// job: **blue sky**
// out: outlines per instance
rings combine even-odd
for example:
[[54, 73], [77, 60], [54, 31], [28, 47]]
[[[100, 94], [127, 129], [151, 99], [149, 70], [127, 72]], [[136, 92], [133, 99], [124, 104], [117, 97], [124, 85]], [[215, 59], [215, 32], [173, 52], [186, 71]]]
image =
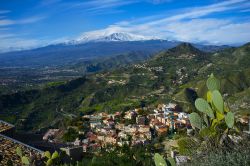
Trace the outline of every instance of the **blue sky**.
[[0, 0], [0, 51], [18, 48], [31, 48], [80, 38], [83, 35], [96, 35], [105, 33], [120, 32], [126, 32], [140, 35], [149, 36], [172, 40], [179, 40], [189, 42], [199, 42], [213, 44], [242, 44], [250, 41], [250, 0], [149, 0], [39, 0]]

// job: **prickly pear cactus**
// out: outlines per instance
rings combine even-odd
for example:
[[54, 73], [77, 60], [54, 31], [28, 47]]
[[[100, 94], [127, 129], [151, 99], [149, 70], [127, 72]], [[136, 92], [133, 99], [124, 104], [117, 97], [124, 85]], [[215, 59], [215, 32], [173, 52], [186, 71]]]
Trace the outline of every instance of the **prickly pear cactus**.
[[203, 114], [203, 120], [206, 124], [208, 128], [210, 126], [208, 118], [206, 114]]
[[48, 158], [49, 160], [51, 157], [51, 153], [49, 151], [45, 151], [47, 152], [44, 152], [44, 156]]
[[207, 93], [207, 102], [212, 103], [212, 93], [213, 92], [209, 91]]
[[214, 90], [212, 93], [212, 101], [217, 110], [221, 113], [225, 112], [224, 111], [224, 104], [222, 96], [218, 90]]
[[215, 78], [213, 74], [211, 74], [206, 83], [207, 86], [210, 91], [219, 90], [220, 88], [220, 81], [216, 78]]
[[48, 159], [46, 163], [46, 166], [51, 166], [53, 164], [53, 160], [52, 159]]
[[167, 166], [166, 161], [164, 159], [160, 154], [156, 153], [154, 156], [154, 161], [156, 166]]
[[192, 126], [198, 129], [199, 129], [200, 134], [206, 135], [208, 132], [206, 131], [212, 131], [213, 134], [217, 132], [220, 132], [217, 127], [218, 125], [222, 124], [223, 128], [227, 126], [226, 130], [228, 130], [231, 128], [235, 129], [237, 132], [237, 128], [234, 123], [235, 119], [234, 114], [229, 110], [228, 106], [224, 103], [223, 98], [220, 92], [219, 91], [220, 87], [220, 83], [218, 79], [215, 78], [213, 74], [211, 74], [206, 83], [207, 86], [209, 90], [206, 95], [207, 100], [200, 98], [196, 99], [195, 104], [196, 109], [202, 113], [202, 116], [200, 113], [200, 115], [194, 112], [189, 115], [189, 119], [191, 123]]
[[198, 115], [200, 114], [198, 114], [194, 112], [190, 114], [189, 117], [190, 122], [192, 126], [197, 128], [200, 129], [202, 128], [202, 120], [200, 116]]
[[214, 114], [213, 111], [207, 101], [201, 98], [197, 98], [199, 99], [196, 99], [195, 103], [195, 107], [200, 111], [207, 114], [209, 117], [214, 118]]
[[234, 125], [234, 114], [232, 112], [228, 112], [226, 116], [225, 117], [225, 121], [228, 127], [228, 128], [232, 128]]
[[58, 158], [59, 157], [59, 153], [56, 151], [53, 153], [51, 158], [54, 159]]
[[167, 158], [167, 159], [171, 166], [176, 166], [175, 160], [172, 158], [171, 157]]

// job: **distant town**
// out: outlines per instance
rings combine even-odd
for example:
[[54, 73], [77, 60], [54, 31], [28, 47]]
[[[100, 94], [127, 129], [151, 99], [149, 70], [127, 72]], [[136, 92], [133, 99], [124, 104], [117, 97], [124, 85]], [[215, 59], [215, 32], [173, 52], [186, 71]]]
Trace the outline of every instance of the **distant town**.
[[[187, 128], [188, 133], [192, 131], [192, 128], [188, 118], [188, 114], [181, 111], [177, 105], [172, 103], [168, 104], [159, 104], [158, 107], [150, 111], [146, 111], [142, 109], [135, 109], [124, 112], [116, 112], [112, 114], [108, 114], [104, 112], [95, 113], [90, 115], [85, 115], [81, 116], [82, 123], [81, 125], [85, 128], [81, 130], [75, 130], [76, 126], [67, 126], [67, 130], [74, 130], [78, 131], [78, 135], [81, 136], [70, 142], [63, 142], [61, 138], [65, 131], [56, 128], [48, 130], [43, 136], [43, 141], [52, 144], [56, 147], [60, 147], [60, 150], [65, 151], [68, 156], [77, 160], [80, 160], [84, 153], [98, 153], [101, 149], [110, 147], [128, 145], [128, 146], [143, 145], [151, 144], [152, 139], [159, 137], [165, 137], [168, 135], [172, 134], [177, 130], [181, 128]], [[1, 131], [3, 135], [0, 135], [2, 142], [13, 148], [5, 148], [6, 152], [0, 152], [0, 154], [4, 155], [5, 160], [1, 161], [1, 163], [7, 163], [7, 157], [8, 155], [12, 161], [11, 155], [14, 155], [16, 146], [20, 146], [25, 147], [26, 151], [30, 156], [33, 152], [36, 156], [40, 156], [42, 151], [39, 150], [28, 145], [22, 144], [19, 145], [19, 141], [9, 138], [14, 131], [14, 126], [5, 122], [1, 121]]]
[[[88, 115], [84, 115], [80, 117], [75, 121], [76, 125], [67, 126], [66, 130], [55, 128], [48, 129], [42, 137], [44, 145], [45, 144], [53, 145], [55, 150], [63, 151], [70, 159], [81, 160], [84, 154], [97, 154], [103, 149], [111, 149], [118, 146], [121, 147], [125, 145], [130, 146], [142, 145], [143, 146], [151, 143], [153, 139], [161, 137], [164, 138], [173, 136], [177, 131], [183, 129], [186, 133], [188, 135], [192, 134], [193, 130], [188, 117], [187, 113], [181, 111], [180, 107], [176, 104], [172, 103], [160, 104], [155, 109], [149, 110], [145, 110], [141, 108], [137, 109], [133, 109], [125, 112], [117, 112], [110, 114], [104, 112], [100, 112]], [[36, 160], [42, 157], [43, 151], [14, 139], [11, 137], [15, 131], [15, 126], [4, 121], [0, 121], [0, 131], [1, 149], [0, 154], [3, 159], [0, 164], [6, 165], [10, 159], [15, 164], [21, 163], [15, 151], [18, 146], [24, 149], [24, 154], [31, 156]], [[175, 158], [178, 165], [189, 160], [187, 156], [176, 155], [175, 151], [171, 151], [171, 157]], [[70, 141], [62, 141], [66, 133], [71, 131], [77, 132], [76, 138]], [[248, 124], [249, 120], [248, 117], [239, 118], [239, 122], [243, 124]], [[41, 147], [45, 147], [42, 144]], [[51, 148], [47, 150], [51, 150]]]

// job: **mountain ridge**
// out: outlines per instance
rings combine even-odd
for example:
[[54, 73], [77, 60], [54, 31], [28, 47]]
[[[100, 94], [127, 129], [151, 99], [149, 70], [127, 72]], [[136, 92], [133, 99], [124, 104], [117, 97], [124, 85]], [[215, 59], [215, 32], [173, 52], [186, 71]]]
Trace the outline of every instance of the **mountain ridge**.
[[[96, 73], [64, 83], [49, 85], [42, 89], [37, 91], [18, 92], [18, 94], [0, 95], [0, 114], [4, 120], [15, 123], [19, 123], [21, 129], [34, 130], [49, 127], [48, 124], [53, 121], [55, 125], [64, 118], [66, 112], [77, 114], [82, 113], [101, 111], [113, 112], [118, 110], [121, 111], [139, 107], [142, 102], [150, 105], [161, 102], [175, 102], [179, 104], [187, 111], [191, 109], [193, 104], [188, 101], [186, 95], [193, 96], [195, 91], [202, 97], [205, 91], [205, 85], [204, 80], [206, 80], [207, 76], [213, 72], [216, 76], [222, 80], [222, 94], [227, 93], [227, 98], [231, 101], [235, 101], [235, 94], [239, 95], [247, 93], [250, 83], [250, 70], [249, 66], [237, 71], [234, 69], [239, 69], [241, 64], [232, 64], [235, 51], [245, 51], [241, 57], [242, 61], [249, 56], [250, 52], [244, 47], [207, 54], [207, 59], [197, 59], [195, 58], [187, 59], [169, 55], [177, 52], [165, 51], [168, 55], [163, 58], [158, 54], [147, 61], [134, 65], [105, 72]], [[237, 100], [237, 109], [241, 110], [241, 101]], [[60, 109], [64, 109], [64, 114], [60, 114]], [[21, 103], [13, 106], [11, 102]], [[187, 88], [194, 89], [191, 91], [186, 91]], [[17, 120], [22, 118], [22, 122]], [[188, 51], [191, 45], [188, 45]], [[244, 101], [248, 101], [247, 97]]]
[[116, 42], [123, 41], [137, 41], [154, 40], [162, 40], [160, 39], [155, 37], [151, 37], [139, 35], [129, 33], [121, 32], [113, 32], [115, 33], [111, 33], [97, 34], [92, 35], [86, 34], [83, 35], [77, 39], [70, 42], [74, 43], [78, 43], [95, 42], [101, 42], [118, 41]]
[[[44, 47], [30, 50], [20, 51], [5, 53], [0, 54], [0, 60], [1, 62], [0, 67], [16, 67], [29, 66], [33, 67], [56, 66], [60, 66], [75, 63], [81, 60], [89, 61], [94, 59], [106, 57], [123, 54], [127, 54], [135, 51], [138, 52], [146, 52], [149, 54], [154, 54], [160, 51], [175, 47], [182, 42], [177, 41], [159, 40], [143, 40], [141, 41], [113, 41], [105, 42], [101, 41], [97, 42], [90, 42], [79, 44], [68, 45], [63, 44], [51, 45]], [[215, 51], [226, 48], [224, 47], [212, 46], [194, 45], [203, 50], [210, 51], [210, 50]]]

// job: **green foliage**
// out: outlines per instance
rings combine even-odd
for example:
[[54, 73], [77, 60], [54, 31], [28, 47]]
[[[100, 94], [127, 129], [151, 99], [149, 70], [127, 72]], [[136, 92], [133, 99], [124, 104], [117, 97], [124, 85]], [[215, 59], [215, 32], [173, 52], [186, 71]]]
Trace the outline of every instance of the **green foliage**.
[[29, 165], [30, 163], [28, 157], [24, 156], [21, 158], [22, 163], [25, 165]]
[[65, 134], [63, 136], [63, 140], [66, 142], [71, 142], [75, 140], [78, 136], [79, 135], [77, 131], [73, 128], [69, 128]]
[[189, 119], [192, 125], [193, 126], [199, 129], [203, 128], [202, 127], [202, 120], [200, 116], [198, 116], [200, 115], [194, 112], [189, 115]]
[[[3, 120], [16, 124], [21, 129], [26, 131], [49, 127], [50, 125], [63, 120], [66, 116], [70, 116], [73, 114], [78, 115], [81, 113], [102, 111], [111, 112], [126, 110], [140, 106], [140, 102], [143, 98], [147, 101], [146, 105], [158, 103], [162, 101], [168, 102], [170, 98], [175, 97], [176, 101], [186, 110], [190, 110], [194, 108], [193, 103], [197, 97], [195, 93], [184, 93], [190, 86], [198, 89], [197, 93], [201, 96], [206, 92], [204, 77], [213, 71], [217, 74], [224, 77], [221, 82], [221, 88], [218, 87], [216, 82], [214, 88], [209, 88], [211, 92], [215, 89], [229, 93], [233, 103], [238, 100], [238, 108], [243, 102], [240, 98], [247, 96], [247, 92], [239, 97], [234, 97], [235, 94], [247, 89], [250, 85], [249, 70], [249, 46], [222, 51], [215, 54], [205, 53], [194, 48], [190, 45], [186, 45], [185, 47], [181, 46], [161, 53], [148, 61], [144, 69], [140, 69], [133, 66], [126, 67], [106, 72], [94, 74], [90, 74], [85, 77], [66, 82], [65, 84], [55, 83], [50, 84], [47, 88], [42, 87], [36, 90], [23, 91], [0, 96], [0, 115]], [[176, 72], [184, 66], [192, 66], [192, 68], [187, 68], [181, 75], [187, 74], [187, 78], [183, 79], [181, 84], [172, 83], [180, 81], [180, 76], [176, 76]], [[59, 82], [64, 80], [57, 79], [57, 74], [53, 72], [53, 77], [55, 82]], [[125, 84], [114, 83], [110, 84], [108, 82], [113, 80], [118, 81], [122, 80]], [[187, 60], [180, 55], [196, 55]], [[99, 62], [94, 64], [93, 63], [94, 71], [100, 67]], [[162, 67], [162, 71], [155, 71], [154, 68]], [[7, 88], [13, 90], [11, 87], [4, 86], [3, 90]], [[109, 63], [105, 63], [107, 68], [110, 68]], [[130, 57], [134, 57], [135, 53], [131, 53]], [[27, 77], [28, 74], [22, 74], [18, 74]], [[121, 58], [114, 58], [119, 61]], [[241, 61], [246, 65], [242, 66]], [[26, 84], [28, 81], [21, 81]], [[23, 118], [23, 122], [18, 120]], [[208, 87], [210, 85], [208, 80]], [[37, 87], [31, 87], [32, 89]]]
[[211, 91], [207, 91], [207, 100], [210, 104], [212, 101], [212, 95]]
[[114, 149], [106, 151], [106, 150], [101, 151], [99, 155], [95, 155], [92, 157], [86, 158], [88, 157], [84, 157], [83, 160], [78, 163], [79, 165], [90, 166], [106, 166], [104, 165], [111, 166], [115, 165], [120, 166], [132, 166], [136, 165], [141, 166], [150, 166], [154, 165], [154, 162], [151, 153], [152, 155], [152, 146], [150, 145], [142, 146], [130, 147], [127, 145], [122, 146], [124, 147], [114, 147]]
[[46, 88], [53, 87], [54, 87], [65, 84], [65, 82], [63, 81], [59, 81], [57, 82], [50, 82], [45, 85]]
[[228, 127], [228, 128], [232, 128], [234, 125], [234, 114], [232, 112], [228, 112], [226, 116], [225, 117], [225, 121]]
[[19, 147], [17, 147], [16, 150], [17, 155], [19, 156], [23, 165], [30, 165], [30, 161], [28, 157], [24, 156], [21, 148]]
[[48, 159], [46, 162], [46, 166], [51, 166], [53, 164], [53, 160], [52, 159]]
[[197, 144], [194, 140], [195, 139], [193, 139], [189, 137], [184, 137], [182, 138], [177, 141], [179, 152], [180, 154], [184, 155], [188, 155], [192, 154], [195, 150], [197, 150], [198, 145]]
[[20, 157], [22, 157], [22, 151], [20, 147], [17, 147], [16, 150], [17, 155]]
[[172, 158], [171, 157], [167, 158], [167, 163], [166, 161], [159, 153], [155, 153], [154, 156], [154, 160], [155, 166], [176, 166], [175, 160]]
[[196, 154], [192, 156], [192, 158], [191, 162], [186, 165], [189, 166], [249, 166], [250, 164], [250, 150], [249, 145], [250, 147], [250, 141], [246, 138], [244, 138], [245, 140], [239, 144], [233, 145], [231, 145], [231, 148], [218, 148], [208, 149], [210, 148], [204, 149], [202, 154]]
[[224, 111], [224, 102], [222, 96], [218, 90], [214, 90], [212, 93], [212, 104], [214, 104], [215, 108], [221, 113], [225, 112]]
[[59, 158], [59, 154], [56, 150], [52, 155], [51, 159], [54, 159]]
[[209, 124], [209, 120], [206, 114], [203, 114], [203, 121], [205, 122], [206, 126], [207, 126], [211, 125]]
[[196, 99], [195, 104], [196, 108], [200, 111], [207, 114], [210, 118], [214, 118], [214, 114], [210, 106], [207, 101], [201, 98], [197, 98], [199, 99]]
[[51, 153], [49, 151], [45, 151], [47, 152], [44, 152], [44, 156], [49, 159], [50, 157], [51, 159]]
[[216, 79], [212, 73], [209, 78], [207, 80], [206, 84], [209, 90], [212, 91], [216, 90], [220, 90], [220, 82], [217, 78]]
[[169, 161], [170, 166], [176, 166], [175, 160], [173, 158], [169, 157], [167, 159], [168, 163]]
[[43, 156], [46, 157], [47, 161], [45, 161], [46, 166], [50, 166], [54, 164], [58, 164], [58, 160], [60, 157], [59, 153], [56, 151], [51, 155], [52, 154], [48, 151], [47, 151], [45, 152], [44, 152]]
[[166, 166], [167, 164], [165, 160], [164, 159], [160, 154], [156, 153], [154, 156], [154, 161], [156, 166]]
[[199, 133], [201, 137], [202, 136], [204, 138], [208, 137], [209, 138], [215, 137], [217, 134], [215, 129], [210, 127], [211, 128], [205, 128], [201, 129]]
[[189, 118], [191, 123], [193, 127], [199, 129], [201, 137], [207, 137], [205, 136], [213, 137], [218, 134], [218, 135], [222, 135], [224, 134], [220, 131], [224, 131], [227, 129], [223, 126], [227, 126], [229, 128], [233, 128], [234, 126], [234, 115], [233, 113], [229, 111], [228, 107], [225, 106], [222, 96], [218, 90], [220, 87], [220, 82], [215, 78], [213, 74], [211, 74], [207, 82], [207, 87], [210, 91], [207, 92], [207, 101], [201, 98], [196, 99], [195, 104], [196, 109], [199, 111], [203, 114], [203, 119], [201, 119], [200, 115], [196, 113], [195, 112], [191, 113]]

